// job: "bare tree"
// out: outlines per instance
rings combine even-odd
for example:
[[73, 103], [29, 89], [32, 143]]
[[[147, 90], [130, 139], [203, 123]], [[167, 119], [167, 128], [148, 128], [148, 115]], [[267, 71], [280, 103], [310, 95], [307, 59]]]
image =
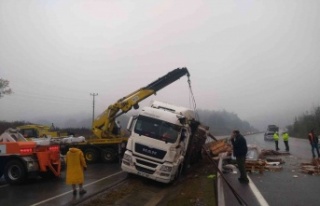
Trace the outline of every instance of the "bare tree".
[[10, 87], [9, 86], [9, 81], [4, 79], [0, 78], [0, 98], [4, 97], [4, 95], [9, 95], [13, 93]]

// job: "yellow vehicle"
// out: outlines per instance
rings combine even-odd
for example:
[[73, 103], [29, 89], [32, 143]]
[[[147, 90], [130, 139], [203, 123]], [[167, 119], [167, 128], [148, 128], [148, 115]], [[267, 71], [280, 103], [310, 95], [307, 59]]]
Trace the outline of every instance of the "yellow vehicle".
[[65, 132], [61, 132], [55, 129], [53, 123], [51, 127], [43, 125], [33, 124], [29, 124], [31, 125], [25, 125], [17, 127], [22, 135], [27, 139], [34, 138], [50, 137], [54, 138], [61, 137], [65, 137], [69, 135]]
[[[111, 105], [101, 114], [94, 120], [92, 129], [94, 137], [90, 138], [86, 138], [86, 142], [80, 142], [75, 144], [71, 139], [68, 143], [72, 142], [72, 145], [82, 150], [84, 153], [85, 158], [88, 163], [96, 162], [100, 158], [104, 162], [112, 162], [116, 160], [120, 156], [124, 153], [128, 137], [125, 137], [120, 134], [118, 127], [116, 123], [116, 118], [132, 109], [138, 109], [139, 107], [138, 103], [150, 96], [154, 94], [161, 89], [172, 83], [177, 80], [184, 75], [188, 75], [188, 83], [189, 81], [189, 73], [187, 68], [177, 68], [158, 79], [146, 86], [141, 88], [118, 100], [118, 101]], [[70, 144], [65, 144], [64, 152], [67, 150]]]

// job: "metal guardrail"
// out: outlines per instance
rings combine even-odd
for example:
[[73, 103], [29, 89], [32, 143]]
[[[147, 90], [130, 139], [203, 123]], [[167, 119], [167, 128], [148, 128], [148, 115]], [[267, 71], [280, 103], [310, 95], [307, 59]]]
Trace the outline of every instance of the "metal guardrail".
[[[222, 175], [219, 173], [217, 173], [217, 198], [218, 198], [217, 202], [219, 206], [225, 206], [225, 200], [224, 195], [223, 182]], [[222, 165], [224, 157], [228, 154], [226, 153], [222, 153], [219, 155], [218, 168], [221, 172], [222, 170]]]

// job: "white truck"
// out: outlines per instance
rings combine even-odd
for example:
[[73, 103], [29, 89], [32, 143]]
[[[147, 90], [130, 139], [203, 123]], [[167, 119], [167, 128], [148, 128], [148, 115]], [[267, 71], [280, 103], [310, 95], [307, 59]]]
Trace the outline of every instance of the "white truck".
[[144, 107], [137, 116], [131, 117], [127, 129], [132, 132], [127, 143], [126, 150], [123, 157], [121, 166], [122, 170], [129, 173], [138, 175], [164, 183], [169, 183], [173, 181], [192, 164], [198, 161], [201, 156], [202, 146], [204, 145], [209, 133], [209, 128], [202, 125], [195, 119], [195, 115], [193, 111], [187, 108], [172, 105], [165, 103], [154, 101], [150, 107]]

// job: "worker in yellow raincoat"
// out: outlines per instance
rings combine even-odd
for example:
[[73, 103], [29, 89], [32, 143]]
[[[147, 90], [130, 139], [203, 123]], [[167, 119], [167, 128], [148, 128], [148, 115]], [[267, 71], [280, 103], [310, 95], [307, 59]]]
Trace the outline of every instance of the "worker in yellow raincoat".
[[66, 184], [71, 185], [72, 185], [73, 191], [73, 195], [77, 195], [77, 191], [76, 186], [79, 185], [79, 194], [82, 195], [86, 193], [86, 189], [85, 191], [83, 187], [84, 179], [84, 170], [86, 170], [87, 166], [83, 153], [80, 149], [72, 147], [71, 147], [67, 153], [66, 156]]

